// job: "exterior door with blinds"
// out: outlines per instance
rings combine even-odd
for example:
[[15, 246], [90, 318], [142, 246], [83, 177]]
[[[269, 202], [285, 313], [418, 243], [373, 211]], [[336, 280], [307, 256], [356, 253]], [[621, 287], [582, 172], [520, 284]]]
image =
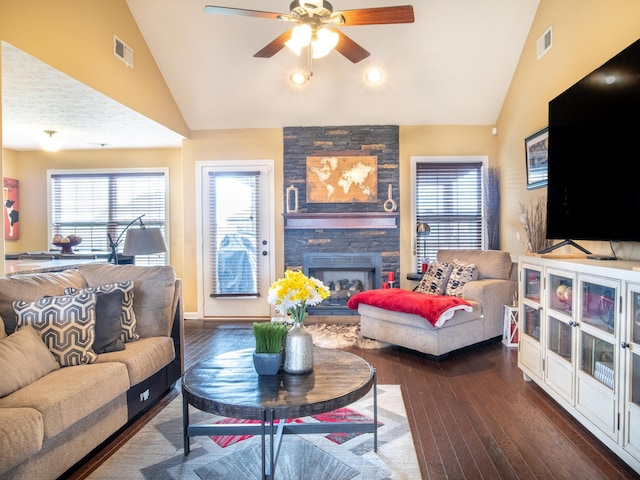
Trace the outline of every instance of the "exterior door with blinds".
[[274, 266], [271, 255], [273, 238], [272, 185], [272, 162], [236, 162], [230, 163], [212, 162], [200, 167], [199, 172], [201, 187], [202, 276], [201, 283], [204, 317], [221, 317], [228, 318], [247, 317], [270, 317], [271, 308], [266, 299]]

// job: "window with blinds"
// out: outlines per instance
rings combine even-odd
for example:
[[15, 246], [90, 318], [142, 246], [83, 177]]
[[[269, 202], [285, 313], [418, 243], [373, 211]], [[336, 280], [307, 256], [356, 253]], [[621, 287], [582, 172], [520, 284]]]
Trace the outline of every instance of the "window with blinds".
[[[74, 173], [50, 172], [50, 236], [59, 235], [66, 236], [73, 234], [83, 237], [82, 243], [77, 246], [77, 250], [84, 252], [97, 251], [104, 252], [110, 250], [107, 233], [116, 241], [120, 236], [119, 253], [124, 246], [124, 230], [137, 216], [144, 215], [142, 219], [146, 226], [160, 228], [167, 239], [166, 223], [167, 213], [167, 179], [164, 171], [147, 172], [131, 171], [123, 171], [104, 173], [74, 171]], [[135, 263], [141, 265], [166, 265], [167, 253], [135, 257]]]
[[208, 224], [208, 245], [212, 250], [209, 257], [212, 264], [210, 266], [211, 278], [210, 297], [221, 297], [258, 296], [259, 269], [258, 254], [258, 239], [260, 235], [259, 228], [260, 224], [258, 202], [260, 193], [259, 189], [260, 171], [239, 171], [231, 172], [217, 171], [208, 173], [208, 189], [210, 206]]
[[416, 235], [416, 253], [418, 266], [425, 257], [430, 262], [435, 261], [438, 249], [481, 249], [483, 243], [482, 190], [482, 162], [417, 162], [415, 174], [415, 202], [416, 224], [427, 223], [431, 229], [428, 235]]

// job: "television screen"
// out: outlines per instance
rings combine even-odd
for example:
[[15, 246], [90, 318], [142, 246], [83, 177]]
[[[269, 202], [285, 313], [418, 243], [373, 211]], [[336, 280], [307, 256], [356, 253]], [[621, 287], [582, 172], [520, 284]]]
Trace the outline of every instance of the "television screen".
[[549, 102], [548, 186], [547, 207], [547, 238], [567, 240], [640, 241], [640, 39]]

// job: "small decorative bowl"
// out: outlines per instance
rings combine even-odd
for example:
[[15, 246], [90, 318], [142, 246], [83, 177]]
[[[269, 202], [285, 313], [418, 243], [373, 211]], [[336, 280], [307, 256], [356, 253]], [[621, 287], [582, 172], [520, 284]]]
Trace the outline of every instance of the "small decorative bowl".
[[73, 253], [73, 252], [72, 248], [76, 246], [82, 242], [82, 240], [73, 240], [75, 241], [63, 242], [52, 242], [54, 246], [61, 247], [61, 253], [64, 254], [69, 254]]

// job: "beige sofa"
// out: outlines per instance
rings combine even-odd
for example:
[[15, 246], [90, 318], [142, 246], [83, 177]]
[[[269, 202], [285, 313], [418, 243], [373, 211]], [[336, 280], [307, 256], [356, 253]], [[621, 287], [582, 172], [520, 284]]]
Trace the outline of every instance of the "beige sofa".
[[471, 303], [472, 311], [459, 310], [440, 327], [435, 327], [419, 315], [393, 311], [366, 304], [360, 304], [357, 309], [361, 319], [361, 332], [363, 336], [421, 352], [437, 360], [444, 360], [450, 352], [485, 341], [501, 338], [503, 331], [504, 305], [512, 304], [517, 287], [517, 264], [513, 263], [510, 254], [504, 251], [452, 250], [439, 250], [437, 257], [438, 262], [450, 263], [457, 259], [467, 263], [476, 265], [477, 279], [467, 282], [462, 288], [462, 298]]
[[[0, 367], [4, 369], [0, 383], [0, 461], [0, 479], [56, 479], [134, 418], [147, 409], [175, 385], [183, 370], [183, 325], [182, 284], [171, 266], [149, 267], [130, 265], [91, 264], [63, 272], [19, 275], [0, 277]], [[47, 308], [61, 311], [63, 340], [52, 340], [50, 331], [42, 323]], [[107, 313], [118, 338], [97, 348], [99, 326], [107, 325]], [[95, 313], [91, 352], [86, 347], [86, 333], [90, 332], [92, 309]], [[77, 334], [66, 334], [68, 326], [79, 329]], [[92, 348], [113, 350], [95, 354]], [[17, 304], [20, 317], [14, 309], [14, 300], [23, 300]], [[85, 359], [91, 363], [78, 364]]]

